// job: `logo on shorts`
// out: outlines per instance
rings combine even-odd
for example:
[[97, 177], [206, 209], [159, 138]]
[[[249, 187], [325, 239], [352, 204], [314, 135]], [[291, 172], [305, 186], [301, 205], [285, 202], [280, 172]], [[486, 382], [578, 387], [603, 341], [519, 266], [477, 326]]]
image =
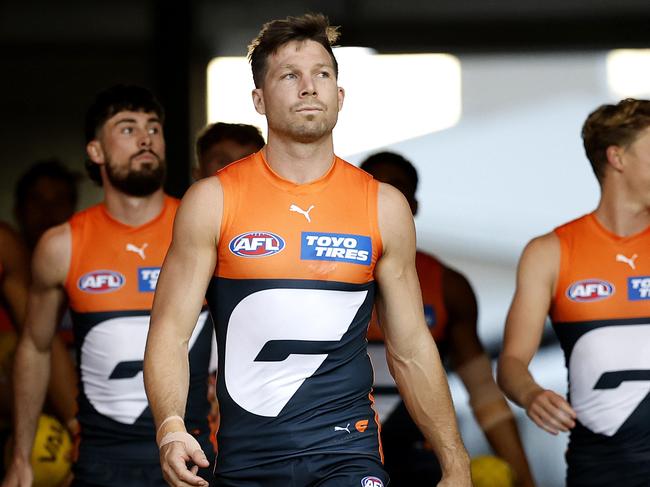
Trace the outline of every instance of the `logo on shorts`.
[[597, 279], [588, 279], [573, 283], [568, 289], [566, 293], [569, 298], [570, 299], [576, 302], [592, 302], [602, 300], [608, 298], [614, 294], [615, 290], [614, 286], [610, 283], [606, 281]]
[[96, 270], [85, 274], [80, 277], [77, 284], [79, 289], [82, 291], [90, 293], [106, 293], [115, 291], [121, 288], [125, 282], [125, 277], [119, 272], [108, 270]]
[[634, 301], [641, 300], [650, 300], [650, 276], [637, 276], [635, 277], [630, 277], [627, 279], [628, 285], [628, 300]]
[[157, 282], [160, 272], [160, 267], [142, 267], [138, 269], [138, 288], [140, 292], [154, 292], [156, 288]]
[[370, 237], [357, 235], [308, 232], [302, 232], [301, 256], [301, 260], [313, 260], [336, 261], [365, 265], [371, 264], [372, 250], [372, 242]]
[[355, 423], [355, 429], [359, 432], [365, 432], [368, 426], [368, 420], [366, 419], [362, 420], [360, 420]]
[[260, 257], [264, 257], [276, 254], [282, 251], [285, 246], [284, 240], [278, 235], [268, 232], [247, 232], [232, 239], [229, 245], [230, 251], [234, 254], [241, 257], [250, 257], [255, 258]]
[[364, 487], [384, 487], [383, 481], [380, 479], [376, 477], [372, 476], [367, 476], [369, 477], [364, 477], [361, 481], [361, 486]]

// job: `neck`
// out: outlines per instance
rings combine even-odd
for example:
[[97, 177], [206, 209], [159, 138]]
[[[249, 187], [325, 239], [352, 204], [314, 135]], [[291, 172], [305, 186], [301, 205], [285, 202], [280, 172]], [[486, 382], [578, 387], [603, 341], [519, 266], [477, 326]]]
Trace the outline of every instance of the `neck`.
[[164, 203], [164, 194], [162, 189], [160, 189], [150, 195], [143, 197], [139, 197], [127, 195], [109, 186], [105, 188], [104, 203], [109, 214], [116, 220], [126, 225], [136, 227], [147, 223], [154, 219], [161, 213]]
[[307, 183], [320, 178], [328, 171], [334, 161], [333, 141], [331, 133], [318, 141], [309, 143], [301, 143], [278, 136], [269, 131], [268, 142], [264, 149], [264, 155], [269, 166], [279, 175], [283, 178], [299, 184]]
[[614, 188], [615, 184], [608, 184], [604, 181], [602, 187], [602, 195], [598, 206], [595, 211], [595, 215], [603, 226], [610, 231], [618, 236], [625, 237], [641, 232], [650, 226], [650, 209], [641, 202], [636, 199], [632, 198], [621, 188]]

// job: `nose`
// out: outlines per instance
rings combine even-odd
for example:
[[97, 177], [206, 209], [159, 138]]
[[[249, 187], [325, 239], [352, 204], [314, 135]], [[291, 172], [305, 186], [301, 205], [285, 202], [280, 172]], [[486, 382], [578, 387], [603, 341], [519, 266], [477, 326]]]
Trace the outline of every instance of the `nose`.
[[145, 130], [143, 134], [141, 136], [138, 142], [139, 147], [144, 148], [146, 148], [151, 147], [152, 143], [152, 139], [150, 134], [148, 130]]
[[317, 92], [316, 87], [311, 76], [304, 76], [302, 79], [302, 84], [300, 94], [301, 97], [317, 96]]

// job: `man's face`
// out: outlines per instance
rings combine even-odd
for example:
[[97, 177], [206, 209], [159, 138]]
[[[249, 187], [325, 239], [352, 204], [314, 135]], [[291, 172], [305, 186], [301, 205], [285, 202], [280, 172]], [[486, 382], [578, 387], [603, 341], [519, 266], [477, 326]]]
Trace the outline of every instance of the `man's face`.
[[381, 182], [389, 184], [399, 190], [404, 195], [408, 202], [414, 216], [417, 211], [417, 201], [415, 197], [415, 189], [412, 182], [405, 172], [393, 164], [389, 163], [380, 162], [373, 165], [368, 171], [375, 179]]
[[200, 156], [198, 172], [195, 179], [200, 179], [206, 177], [211, 176], [216, 172], [229, 164], [252, 154], [258, 150], [257, 146], [253, 144], [247, 144], [243, 145], [233, 140], [225, 139], [214, 144], [210, 147]]
[[[161, 187], [164, 180], [165, 170], [165, 144], [161, 123], [157, 115], [153, 113], [122, 111], [107, 120], [101, 129], [98, 137], [99, 147], [99, 158], [95, 162], [103, 163], [107, 179], [113, 187], [126, 194], [133, 196], [146, 196], [153, 193]], [[89, 147], [89, 154], [93, 157], [92, 151]]]
[[267, 59], [267, 71], [262, 87], [253, 91], [253, 99], [257, 111], [266, 116], [270, 133], [286, 136], [298, 142], [309, 143], [330, 135], [337, 121], [338, 113], [342, 106], [344, 94], [342, 89], [338, 87], [332, 60], [325, 48], [316, 41], [290, 41]]
[[25, 239], [30, 247], [34, 246], [40, 237], [47, 229], [67, 221], [75, 211], [72, 183], [59, 179], [43, 176], [33, 183], [27, 192], [25, 200], [20, 208], [16, 209], [16, 216]]

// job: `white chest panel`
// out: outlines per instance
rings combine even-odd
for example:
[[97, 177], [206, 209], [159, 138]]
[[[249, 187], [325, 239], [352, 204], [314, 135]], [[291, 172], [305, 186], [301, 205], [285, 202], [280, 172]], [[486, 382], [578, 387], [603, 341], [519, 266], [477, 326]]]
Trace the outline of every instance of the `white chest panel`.
[[644, 380], [623, 381], [618, 387], [610, 389], [593, 389], [604, 374], [630, 370], [650, 370], [650, 325], [625, 325], [598, 328], [588, 332], [578, 339], [572, 351], [569, 365], [571, 402], [582, 424], [594, 432], [610, 436], [614, 435], [647, 395], [650, 391], [650, 381]]
[[327, 354], [291, 354], [283, 361], [254, 361], [266, 343], [274, 340], [331, 341], [340, 341], [366, 298], [367, 291], [343, 291], [312, 289], [270, 289], [257, 292], [243, 299], [233, 310], [228, 326], [226, 340], [224, 369], [226, 386], [230, 395], [241, 407], [254, 414], [269, 417], [276, 417], [304, 382], [311, 377], [327, 358]]
[[[84, 391], [89, 401], [98, 412], [118, 422], [125, 424], [134, 424], [148, 406], [147, 398], [145, 393], [141, 363], [143, 359], [150, 319], [149, 315], [113, 318], [97, 324], [87, 334], [81, 349], [80, 366]], [[110, 378], [120, 364], [140, 362], [139, 371], [131, 376], [122, 378]], [[189, 349], [192, 348], [207, 318], [207, 311], [200, 315], [189, 342]]]

